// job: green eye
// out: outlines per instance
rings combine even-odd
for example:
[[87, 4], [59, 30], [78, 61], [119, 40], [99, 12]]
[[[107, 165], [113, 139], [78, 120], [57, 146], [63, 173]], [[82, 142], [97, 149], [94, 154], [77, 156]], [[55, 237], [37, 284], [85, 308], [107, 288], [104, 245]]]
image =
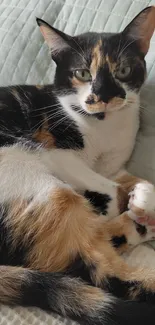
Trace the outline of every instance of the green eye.
[[129, 76], [131, 72], [131, 67], [129, 66], [124, 67], [126, 66], [122, 67], [121, 66], [119, 70], [118, 70], [116, 75], [118, 79], [123, 80], [129, 77]]
[[88, 82], [91, 81], [92, 78], [90, 73], [89, 70], [83, 69], [78, 69], [80, 70], [75, 70], [74, 74], [77, 79], [84, 82]]

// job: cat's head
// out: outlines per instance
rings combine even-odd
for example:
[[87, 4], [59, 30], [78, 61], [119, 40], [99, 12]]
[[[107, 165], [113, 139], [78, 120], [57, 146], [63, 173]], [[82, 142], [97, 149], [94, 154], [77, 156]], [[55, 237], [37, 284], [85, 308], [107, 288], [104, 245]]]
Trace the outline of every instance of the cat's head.
[[57, 66], [54, 83], [58, 95], [74, 109], [102, 118], [104, 117], [104, 112], [119, 110], [132, 102], [136, 101], [139, 91], [145, 79], [146, 71], [145, 56], [149, 48], [150, 40], [155, 28], [155, 7], [152, 6], [145, 9], [125, 28], [123, 32], [114, 34], [100, 33], [87, 33], [77, 36], [72, 37], [52, 27], [42, 20], [37, 19], [38, 24], [43, 35], [50, 48], [53, 59]]

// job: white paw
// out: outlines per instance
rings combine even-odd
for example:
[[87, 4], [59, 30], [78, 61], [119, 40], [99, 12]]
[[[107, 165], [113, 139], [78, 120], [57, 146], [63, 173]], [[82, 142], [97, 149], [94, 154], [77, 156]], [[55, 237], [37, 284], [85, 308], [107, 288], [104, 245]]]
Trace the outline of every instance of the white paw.
[[154, 185], [151, 184], [146, 182], [141, 182], [143, 183], [138, 183], [133, 190], [129, 194], [130, 197], [128, 205], [129, 210], [128, 213], [129, 217], [131, 218], [139, 224], [145, 226], [147, 230], [147, 240], [150, 240], [155, 238], [155, 189]]
[[128, 207], [131, 210], [139, 212], [139, 216], [143, 216], [146, 215], [151, 217], [155, 217], [155, 189], [154, 185], [151, 184], [146, 182], [141, 182], [143, 183], [138, 183], [133, 190], [129, 194], [130, 197]]

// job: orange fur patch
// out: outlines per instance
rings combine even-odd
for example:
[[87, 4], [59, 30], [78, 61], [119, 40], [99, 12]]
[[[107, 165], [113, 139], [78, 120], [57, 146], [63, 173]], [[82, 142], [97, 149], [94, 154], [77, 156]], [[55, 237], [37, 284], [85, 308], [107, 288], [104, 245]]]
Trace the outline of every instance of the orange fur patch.
[[128, 199], [129, 200], [127, 192], [122, 188], [124, 187], [118, 187], [118, 191], [117, 196], [118, 202], [119, 212], [122, 213], [125, 211], [126, 211], [128, 203]]
[[103, 62], [103, 57], [101, 53], [102, 40], [100, 39], [97, 43], [93, 49], [92, 54], [92, 60], [90, 68], [90, 71], [93, 78], [94, 80], [96, 77], [97, 72], [99, 68], [100, 67], [101, 67], [104, 61]]
[[111, 99], [108, 103], [108, 108], [112, 108], [116, 106], [120, 106], [124, 103], [124, 99], [117, 97], [115, 97]]
[[41, 85], [37, 84], [39, 85], [36, 85], [37, 90], [38, 89], [41, 89], [45, 86]]
[[12, 246], [14, 247], [22, 241], [24, 243], [32, 244], [27, 261], [29, 267], [35, 268], [43, 270], [58, 271], [64, 270], [77, 255], [86, 255], [91, 253], [92, 247], [91, 243], [97, 228], [100, 222], [97, 216], [92, 213], [90, 205], [86, 199], [70, 190], [64, 189], [57, 189], [51, 192], [49, 199], [44, 204], [34, 203], [30, 202], [30, 203], [20, 200], [13, 201], [8, 210], [8, 215], [6, 219], [6, 223], [12, 230], [12, 235], [14, 239]]
[[106, 57], [106, 62], [108, 63], [109, 69], [112, 73], [114, 72], [116, 68], [117, 62], [113, 62], [109, 56], [107, 54]]
[[[88, 266], [92, 263], [97, 266], [92, 275], [98, 284], [106, 274], [114, 275], [115, 269], [114, 265], [118, 257], [115, 251], [111, 246], [108, 233], [106, 230], [106, 223], [93, 212], [91, 207], [86, 199], [71, 190], [61, 188], [52, 191], [47, 201], [41, 204], [31, 201], [30, 203], [20, 200], [12, 203], [8, 210], [8, 215], [6, 219], [6, 224], [11, 229], [13, 240], [12, 246], [14, 247], [22, 242], [30, 248], [27, 256], [25, 256], [26, 264], [29, 268], [52, 272], [59, 271], [63, 271], [77, 256], [81, 256]], [[121, 269], [121, 260], [118, 265]]]
[[43, 144], [45, 148], [50, 149], [55, 147], [55, 139], [54, 137], [48, 129], [48, 124], [45, 120], [45, 122], [42, 127], [35, 132], [32, 136], [32, 138]]
[[115, 107], [117, 108], [118, 106], [122, 106], [123, 102], [124, 104], [124, 99], [116, 97], [115, 97], [108, 102], [108, 104], [104, 103], [103, 101], [99, 101], [98, 97], [94, 94], [91, 95], [86, 99], [89, 100], [89, 97], [93, 99], [94, 99], [95, 103], [93, 104], [86, 104], [88, 110], [91, 112], [95, 113], [100, 112], [104, 112], [110, 110], [110, 109]]
[[94, 104], [86, 104], [88, 110], [93, 113], [102, 112], [104, 112], [106, 107], [106, 104], [103, 102], [100, 101]]
[[143, 181], [142, 179], [135, 176], [131, 175], [127, 173], [123, 175], [122, 176], [118, 178], [117, 177], [115, 181], [121, 185], [125, 190], [128, 193], [133, 189], [136, 184]]
[[[81, 256], [88, 266], [93, 263], [94, 267], [92, 271], [91, 275], [97, 285], [107, 276], [114, 276], [118, 277], [122, 280], [127, 281], [138, 280], [143, 282], [139, 285], [151, 290], [155, 289], [155, 274], [149, 271], [130, 268], [112, 247], [110, 241], [112, 236], [118, 236], [124, 234], [128, 236], [132, 235], [133, 227], [133, 222], [125, 214], [109, 222], [105, 222], [95, 214], [93, 213], [89, 204], [83, 197], [68, 189], [55, 189], [44, 204], [39, 204], [31, 202], [31, 207], [29, 207], [29, 203], [17, 201], [12, 204], [8, 211], [7, 224], [12, 228], [12, 233], [15, 237], [14, 243], [25, 242], [32, 243], [27, 258], [27, 266], [33, 269], [38, 269], [51, 272], [58, 271], [63, 271], [77, 256]], [[16, 284], [17, 278], [15, 277], [8, 278], [6, 272], [6, 277], [1, 285], [5, 283], [6, 289], [2, 288], [2, 292], [7, 295], [6, 301], [11, 293], [15, 295], [19, 292], [16, 285], [12, 287], [11, 282]], [[91, 293], [88, 289], [88, 296], [89, 304], [91, 301]], [[8, 286], [10, 286], [12, 291], [9, 292]], [[21, 280], [19, 277], [19, 285]]]

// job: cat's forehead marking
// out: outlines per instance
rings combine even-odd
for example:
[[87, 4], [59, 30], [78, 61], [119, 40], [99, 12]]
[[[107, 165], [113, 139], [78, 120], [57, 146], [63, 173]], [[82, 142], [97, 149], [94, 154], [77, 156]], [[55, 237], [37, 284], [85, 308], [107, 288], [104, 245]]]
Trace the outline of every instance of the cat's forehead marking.
[[92, 75], [93, 79], [95, 79], [97, 74], [97, 71], [106, 64], [108, 64], [109, 70], [113, 73], [116, 68], [117, 62], [108, 54], [104, 55], [104, 53], [103, 46], [104, 48], [103, 40], [100, 38], [98, 42], [95, 45], [92, 50], [92, 61], [90, 67], [90, 71]]
[[94, 48], [92, 50], [92, 60], [90, 68], [91, 73], [94, 79], [95, 79], [96, 75], [97, 72], [99, 68], [103, 65], [104, 61], [104, 57], [102, 52], [102, 48], [103, 42], [100, 37], [98, 42], [96, 43]]

